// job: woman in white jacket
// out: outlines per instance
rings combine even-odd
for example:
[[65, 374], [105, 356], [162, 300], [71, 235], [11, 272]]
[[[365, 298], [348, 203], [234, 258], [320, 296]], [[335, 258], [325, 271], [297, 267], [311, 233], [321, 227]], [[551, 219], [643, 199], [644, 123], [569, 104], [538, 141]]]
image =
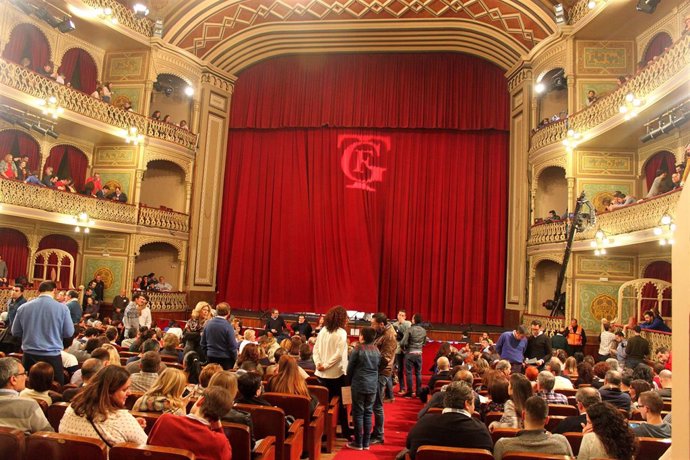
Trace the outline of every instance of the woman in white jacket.
[[319, 379], [322, 385], [329, 389], [329, 399], [337, 395], [340, 399], [339, 422], [341, 426], [342, 436], [349, 440], [350, 435], [349, 424], [347, 418], [347, 412], [342, 403], [342, 387], [346, 385], [346, 372], [348, 364], [348, 352], [346, 327], [348, 322], [347, 312], [343, 306], [335, 306], [329, 310], [325, 317], [324, 326], [317, 337], [313, 352], [313, 358], [316, 368], [315, 374]]

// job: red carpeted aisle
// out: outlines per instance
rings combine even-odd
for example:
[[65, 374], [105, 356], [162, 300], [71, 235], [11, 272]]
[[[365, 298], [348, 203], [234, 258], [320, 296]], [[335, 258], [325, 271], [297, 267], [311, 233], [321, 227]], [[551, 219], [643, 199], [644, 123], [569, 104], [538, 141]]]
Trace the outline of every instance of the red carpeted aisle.
[[343, 447], [334, 457], [335, 460], [365, 460], [369, 459], [390, 460], [405, 447], [407, 434], [416, 421], [418, 411], [423, 407], [418, 398], [409, 399], [397, 397], [394, 403], [384, 403], [385, 419], [384, 429], [385, 437], [385, 444], [372, 446], [369, 451], [356, 451]]

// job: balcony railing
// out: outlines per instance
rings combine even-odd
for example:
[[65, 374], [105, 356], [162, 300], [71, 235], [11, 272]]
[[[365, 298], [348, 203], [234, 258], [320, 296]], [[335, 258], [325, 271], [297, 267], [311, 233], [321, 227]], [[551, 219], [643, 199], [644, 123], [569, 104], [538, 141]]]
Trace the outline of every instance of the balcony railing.
[[117, 19], [118, 24], [128, 28], [149, 38], [153, 36], [153, 25], [152, 21], [146, 18], [137, 17], [132, 10], [127, 8], [120, 3], [114, 0], [82, 0], [83, 3], [88, 6], [95, 9], [104, 8], [111, 8], [113, 17]]
[[553, 335], [555, 331], [561, 331], [565, 329], [565, 319], [562, 317], [553, 317], [549, 316], [524, 313], [522, 317], [522, 323], [529, 328], [530, 325], [533, 320], [537, 320], [541, 322], [543, 329], [549, 336]]
[[41, 210], [75, 216], [82, 212], [86, 212], [91, 219], [119, 223], [137, 225], [183, 232], [189, 232], [188, 224], [189, 218], [187, 214], [145, 207], [66, 192], [10, 180], [0, 180], [0, 203]]
[[187, 292], [169, 292], [147, 291], [145, 292], [149, 299], [148, 306], [151, 308], [152, 312], [170, 312], [187, 311], [187, 305]]
[[569, 17], [568, 20], [568, 24], [574, 25], [584, 17], [593, 10], [588, 7], [589, 0], [579, 0], [569, 9], [568, 13]]
[[567, 119], [551, 124], [537, 131], [532, 135], [530, 151], [532, 152], [551, 144], [563, 141], [566, 137], [567, 130], [571, 129], [582, 134], [595, 127], [618, 114], [621, 106], [625, 105], [626, 94], [632, 93], [637, 97], [642, 99], [667, 82], [676, 77], [683, 79], [682, 71], [690, 62], [690, 35], [685, 35], [657, 59], [651, 62], [617, 90], [603, 97], [589, 107], [571, 115]]
[[[680, 198], [681, 188], [671, 192], [634, 204], [616, 209], [612, 211], [597, 214], [597, 225], [581, 233], [576, 233], [575, 240], [584, 240], [593, 239], [597, 230], [601, 229], [608, 235], [624, 234], [654, 228], [659, 225], [662, 217], [666, 214], [675, 219], [677, 205]], [[566, 236], [566, 221], [540, 224], [531, 227], [531, 233], [528, 242], [528, 246], [540, 244], [565, 242]]]
[[150, 137], [178, 144], [193, 151], [196, 147], [197, 135], [171, 124], [151, 119], [137, 113], [126, 111], [92, 97], [86, 94], [38, 74], [25, 67], [0, 59], [0, 84], [8, 86], [31, 96], [41, 99], [46, 99], [51, 96], [56, 97], [60, 105], [65, 109], [121, 129], [125, 131], [132, 127], [136, 127], [139, 133], [144, 133]]

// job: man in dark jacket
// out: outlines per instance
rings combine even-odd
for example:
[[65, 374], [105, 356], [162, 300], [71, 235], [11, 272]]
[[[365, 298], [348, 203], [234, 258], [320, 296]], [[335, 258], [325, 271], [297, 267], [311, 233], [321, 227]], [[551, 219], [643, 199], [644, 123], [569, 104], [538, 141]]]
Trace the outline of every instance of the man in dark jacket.
[[298, 321], [292, 325], [292, 329], [294, 333], [300, 335], [304, 335], [308, 340], [312, 334], [312, 328], [310, 324], [306, 319], [305, 315], [301, 314], [298, 317]]
[[407, 397], [414, 397], [413, 386], [413, 368], [415, 376], [417, 394], [421, 390], [422, 384], [421, 376], [422, 362], [422, 349], [426, 342], [427, 338], [426, 330], [421, 326], [422, 318], [420, 314], [414, 314], [412, 322], [412, 326], [406, 331], [401, 343], [401, 347], [405, 352], [405, 367], [406, 371], [407, 391], [401, 395]]
[[236, 361], [238, 346], [235, 335], [235, 331], [227, 318], [229, 314], [227, 306], [220, 303], [217, 307], [217, 316], [207, 322], [202, 333], [201, 346], [209, 362], [217, 363], [221, 365], [224, 370], [232, 369]]
[[406, 446], [409, 451], [411, 459], [414, 460], [418, 447], [425, 445], [430, 445], [452, 447], [485, 449], [489, 451], [493, 451], [493, 443], [486, 425], [471, 416], [475, 409], [473, 389], [464, 382], [454, 382], [448, 385], [444, 395], [444, 402], [445, 408], [442, 414], [428, 414], [421, 418], [408, 434]]
[[100, 274], [95, 276], [95, 277], [89, 284], [93, 288], [94, 299], [99, 302], [101, 302], [104, 300], [104, 296], [105, 284]]
[[605, 374], [604, 386], [599, 391], [601, 395], [602, 401], [611, 403], [618, 408], [623, 409], [629, 413], [630, 413], [631, 401], [630, 395], [621, 391], [620, 385], [621, 387], [622, 376], [619, 371], [610, 370]]
[[23, 297], [24, 290], [24, 286], [20, 284], [17, 284], [12, 287], [11, 297], [7, 304], [7, 308], [8, 314], [6, 322], [6, 328], [0, 344], [0, 350], [8, 354], [11, 353], [20, 351], [21, 342], [20, 338], [12, 336], [11, 332], [12, 328], [12, 324], [16, 315], [17, 311], [27, 300]]
[[378, 378], [378, 390], [374, 402], [373, 410], [375, 420], [370, 442], [370, 446], [384, 442], [384, 416], [383, 403], [387, 385], [392, 382], [392, 375], [395, 353], [397, 346], [396, 332], [392, 325], [384, 313], [379, 312], [372, 317], [371, 326], [375, 329], [377, 336], [374, 343], [379, 350], [381, 357]]
[[586, 412], [588, 407], [595, 403], [601, 402], [601, 396], [595, 388], [591, 387], [578, 388], [576, 395], [577, 406], [580, 415], [574, 416], [569, 416], [562, 420], [552, 432], [556, 434], [563, 434], [567, 432], [582, 432], [583, 426], [587, 424]]
[[536, 366], [542, 368], [545, 362], [551, 359], [552, 351], [551, 339], [541, 330], [541, 322], [538, 320], [532, 320], [530, 327], [530, 336], [529, 334], [525, 356], [528, 360], [536, 360]]

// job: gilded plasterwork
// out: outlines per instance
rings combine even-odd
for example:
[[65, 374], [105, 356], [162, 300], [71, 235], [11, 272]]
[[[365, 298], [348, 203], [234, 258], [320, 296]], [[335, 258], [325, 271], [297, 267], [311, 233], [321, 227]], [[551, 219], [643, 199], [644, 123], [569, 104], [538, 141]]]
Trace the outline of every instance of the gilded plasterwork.
[[577, 255], [576, 275], [597, 276], [595, 277], [606, 276], [629, 277], [634, 277], [635, 266], [633, 258], [625, 257], [602, 257]]
[[577, 75], [611, 75], [616, 76], [634, 74], [633, 42], [629, 41], [577, 41], [577, 65], [576, 69]]
[[596, 175], [624, 175], [629, 176], [635, 174], [634, 157], [633, 153], [618, 152], [578, 151], [577, 160], [577, 170], [578, 174]]
[[97, 147], [94, 156], [94, 166], [134, 167], [137, 165], [137, 153], [135, 147], [102, 146], [104, 147]]

